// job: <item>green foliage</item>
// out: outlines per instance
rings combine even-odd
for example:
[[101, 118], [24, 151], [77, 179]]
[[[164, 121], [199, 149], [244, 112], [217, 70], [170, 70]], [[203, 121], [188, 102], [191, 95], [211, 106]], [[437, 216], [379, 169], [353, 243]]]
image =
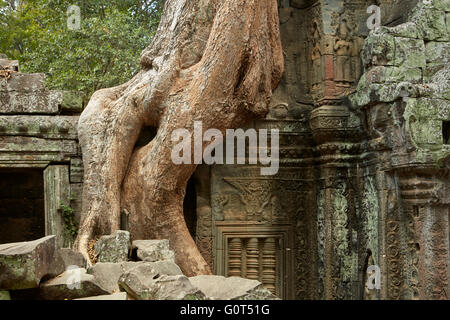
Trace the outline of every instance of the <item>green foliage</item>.
[[69, 246], [73, 242], [77, 235], [78, 231], [78, 225], [76, 221], [75, 220], [74, 210], [69, 206], [64, 205], [61, 201], [60, 207], [60, 211], [63, 217], [65, 226], [64, 233], [65, 246]]
[[[139, 69], [139, 58], [143, 49], [150, 44], [159, 22], [163, 0], [28, 0], [20, 1], [0, 0], [0, 53], [4, 53], [12, 59], [20, 60], [23, 72], [44, 72], [47, 76], [47, 86], [52, 89], [74, 90], [83, 92], [85, 103], [93, 92], [101, 88], [116, 86], [129, 80]], [[81, 28], [77, 30], [70, 30], [67, 25], [68, 16], [67, 9], [72, 5], [78, 5], [81, 10]]]

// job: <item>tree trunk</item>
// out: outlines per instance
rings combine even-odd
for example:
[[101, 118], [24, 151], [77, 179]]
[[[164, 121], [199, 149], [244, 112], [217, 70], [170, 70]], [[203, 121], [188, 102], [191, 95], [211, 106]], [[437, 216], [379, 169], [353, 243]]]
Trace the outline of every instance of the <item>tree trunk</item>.
[[[196, 168], [195, 164], [175, 165], [171, 159], [172, 147], [178, 143], [171, 141], [172, 131], [183, 127], [193, 133], [194, 121], [202, 121], [203, 131], [213, 127], [222, 131], [240, 126], [252, 119], [263, 116], [267, 113], [272, 92], [278, 84], [283, 72], [283, 57], [279, 29], [277, 0], [168, 0], [154, 41], [141, 55], [141, 71], [126, 84], [113, 88], [97, 91], [80, 117], [78, 129], [85, 171], [82, 220], [75, 246], [87, 257], [88, 241], [97, 236], [110, 233], [120, 228], [120, 212], [126, 212], [129, 216], [128, 226], [133, 239], [168, 239], [176, 254], [176, 261], [187, 276], [212, 273], [201, 255], [188, 231], [183, 214], [183, 201], [188, 180]], [[136, 141], [145, 125], [157, 127], [157, 135], [148, 145], [135, 149]]]

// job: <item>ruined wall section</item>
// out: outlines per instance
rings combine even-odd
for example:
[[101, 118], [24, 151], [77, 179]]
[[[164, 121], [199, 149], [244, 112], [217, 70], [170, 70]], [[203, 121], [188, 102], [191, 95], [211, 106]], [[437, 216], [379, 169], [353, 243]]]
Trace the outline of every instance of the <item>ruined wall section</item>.
[[372, 216], [376, 223], [372, 226], [372, 233], [367, 235], [364, 245], [371, 250], [372, 260], [381, 267], [382, 285], [378, 298], [393, 299], [448, 299], [449, 285], [449, 276], [450, 146], [448, 128], [450, 117], [450, 71], [449, 67], [450, 53], [450, 1], [446, 0], [419, 1], [406, 23], [391, 28], [382, 27], [372, 32], [365, 42], [363, 52], [364, 74], [359, 82], [356, 93], [350, 97], [354, 111], [360, 113], [368, 138], [364, 149], [371, 159], [370, 171], [376, 173], [364, 176], [364, 185], [373, 182], [375, 193], [369, 199], [378, 205], [378, 210], [371, 213], [367, 206], [360, 212], [366, 216]]
[[1, 170], [26, 169], [35, 169], [42, 170], [43, 174], [45, 194], [45, 230], [46, 234], [57, 234], [60, 245], [70, 246], [70, 240], [65, 235], [66, 231], [61, 211], [61, 203], [72, 210], [75, 216], [79, 215], [81, 206], [82, 174], [82, 168], [81, 151], [79, 147], [76, 128], [79, 114], [82, 110], [82, 101], [80, 96], [75, 93], [62, 91], [48, 90], [45, 86], [45, 74], [29, 74], [20, 72], [18, 62], [9, 60], [3, 55], [0, 59], [0, 166]]

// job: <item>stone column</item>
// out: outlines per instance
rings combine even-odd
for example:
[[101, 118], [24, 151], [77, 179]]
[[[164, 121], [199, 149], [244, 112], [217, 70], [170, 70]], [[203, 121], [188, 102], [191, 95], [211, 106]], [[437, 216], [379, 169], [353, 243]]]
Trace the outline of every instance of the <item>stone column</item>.
[[45, 169], [44, 174], [45, 211], [45, 229], [46, 235], [57, 235], [57, 242], [58, 246], [63, 247], [67, 242], [65, 238], [65, 225], [61, 209], [61, 204], [69, 206], [70, 200], [69, 168], [67, 165], [66, 165], [50, 165]]
[[448, 182], [444, 170], [435, 170], [431, 169], [423, 170], [417, 169], [410, 172], [399, 172], [399, 184], [406, 221], [407, 249], [405, 255], [404, 277], [406, 289], [403, 293], [403, 299], [427, 299], [440, 300], [449, 298], [449, 263], [450, 259], [449, 248], [449, 218], [450, 210], [448, 204], [449, 196], [445, 187]]
[[328, 299], [360, 299], [358, 264], [357, 229], [357, 222], [355, 218], [355, 191], [353, 186], [356, 185], [356, 163], [359, 158], [359, 119], [345, 106], [326, 105], [316, 108], [311, 114], [311, 128], [316, 145], [315, 149], [317, 160], [320, 180], [317, 200], [318, 224], [318, 243], [319, 277], [322, 283], [319, 298]]

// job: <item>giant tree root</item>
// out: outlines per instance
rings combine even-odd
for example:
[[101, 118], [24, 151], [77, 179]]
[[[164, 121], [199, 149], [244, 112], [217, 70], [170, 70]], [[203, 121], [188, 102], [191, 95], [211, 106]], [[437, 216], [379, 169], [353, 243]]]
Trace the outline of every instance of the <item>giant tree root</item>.
[[[85, 170], [84, 182], [82, 219], [75, 247], [87, 257], [89, 241], [97, 236], [111, 233], [119, 229], [121, 212], [127, 212], [129, 219], [128, 224], [133, 239], [168, 239], [176, 253], [176, 261], [187, 276], [212, 273], [210, 268], [201, 255], [188, 231], [183, 215], [183, 201], [188, 180], [196, 168], [195, 164], [175, 165], [171, 159], [171, 151], [176, 142], [171, 141], [172, 131], [183, 127], [193, 133], [193, 121], [202, 121], [203, 129], [216, 128], [223, 132], [228, 128], [235, 128], [254, 118], [266, 115], [272, 91], [278, 84], [283, 71], [283, 59], [280, 39], [277, 0], [167, 0], [157, 33], [151, 46], [144, 51], [141, 58], [141, 71], [130, 81], [120, 86], [96, 92], [80, 117], [78, 129]], [[148, 145], [135, 149], [136, 141], [145, 125], [157, 127], [157, 135]]]

